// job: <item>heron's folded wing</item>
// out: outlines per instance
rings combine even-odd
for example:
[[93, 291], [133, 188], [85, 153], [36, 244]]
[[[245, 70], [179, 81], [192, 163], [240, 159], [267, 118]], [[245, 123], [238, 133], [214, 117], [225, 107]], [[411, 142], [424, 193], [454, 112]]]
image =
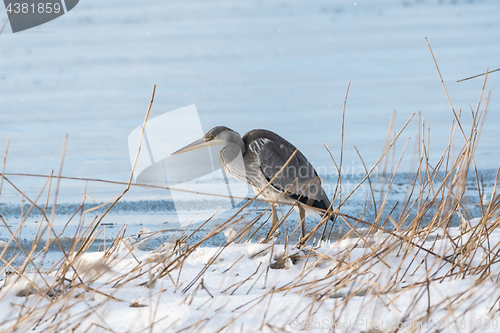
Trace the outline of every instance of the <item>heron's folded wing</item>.
[[274, 179], [271, 184], [274, 188], [287, 193], [285, 194], [311, 206], [315, 206], [311, 200], [322, 202], [326, 196], [321, 185], [321, 181], [313, 167], [299, 150], [289, 162], [285, 168], [282, 168], [292, 155], [296, 148], [286, 141], [280, 142], [272, 141], [268, 140], [265, 144], [255, 144], [259, 146], [257, 147], [261, 170], [268, 181]]

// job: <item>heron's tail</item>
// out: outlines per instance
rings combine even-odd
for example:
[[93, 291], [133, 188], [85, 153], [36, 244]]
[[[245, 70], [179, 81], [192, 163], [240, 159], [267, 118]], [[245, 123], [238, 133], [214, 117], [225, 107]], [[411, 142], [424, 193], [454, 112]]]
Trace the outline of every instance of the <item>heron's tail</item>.
[[331, 209], [329, 210], [328, 211], [323, 213], [322, 211], [320, 214], [321, 218], [324, 219], [328, 214], [328, 218], [329, 220], [334, 222], [336, 218], [335, 219], [336, 215]]
[[329, 200], [328, 199], [324, 199], [321, 201], [319, 201], [317, 206], [316, 207], [321, 209], [327, 212], [322, 212], [319, 214], [323, 217], [321, 218], [325, 218], [326, 215], [329, 215], [329, 219], [330, 221], [334, 221], [335, 219], [335, 214], [331, 208], [331, 204]]

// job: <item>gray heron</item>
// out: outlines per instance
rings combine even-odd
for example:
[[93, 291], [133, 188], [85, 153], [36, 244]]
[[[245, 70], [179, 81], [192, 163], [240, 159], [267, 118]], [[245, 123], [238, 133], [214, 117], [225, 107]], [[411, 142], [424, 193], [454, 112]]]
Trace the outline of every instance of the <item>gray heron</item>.
[[[208, 131], [203, 137], [180, 149], [172, 154], [179, 154], [195, 149], [214, 146], [223, 146], [218, 155], [219, 160], [226, 173], [252, 187], [256, 195], [260, 193], [259, 197], [270, 202], [273, 217], [270, 235], [274, 231], [278, 220], [275, 206], [277, 202], [292, 205], [299, 212], [302, 237], [306, 234], [304, 221], [306, 214], [319, 213], [325, 216], [330, 208], [330, 201], [321, 185], [321, 181], [315, 170], [303, 154], [292, 144], [274, 132], [262, 129], [251, 130], [242, 137], [236, 132], [226, 126], [217, 126]], [[292, 159], [288, 161], [296, 150], [295, 154]]]

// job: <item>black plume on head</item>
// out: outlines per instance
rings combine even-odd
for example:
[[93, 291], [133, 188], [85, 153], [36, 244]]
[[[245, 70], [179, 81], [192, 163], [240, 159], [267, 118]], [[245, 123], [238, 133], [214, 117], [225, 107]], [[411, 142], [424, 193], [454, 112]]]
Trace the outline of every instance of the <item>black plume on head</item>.
[[208, 138], [212, 136], [212, 135], [217, 136], [222, 132], [227, 130], [228, 131], [234, 132], [233, 130], [225, 126], [216, 126], [210, 130], [205, 134], [205, 138]]

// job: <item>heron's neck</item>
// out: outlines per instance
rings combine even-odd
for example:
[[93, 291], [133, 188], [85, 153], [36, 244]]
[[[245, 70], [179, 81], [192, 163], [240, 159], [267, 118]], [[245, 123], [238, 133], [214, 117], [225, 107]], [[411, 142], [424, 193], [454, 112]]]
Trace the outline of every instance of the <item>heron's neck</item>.
[[239, 154], [244, 155], [246, 150], [244, 142], [241, 138], [237, 138], [240, 140], [233, 140], [236, 142], [233, 142], [225, 146], [220, 150], [219, 155], [219, 159], [222, 165], [226, 165], [230, 163], [237, 158]]

